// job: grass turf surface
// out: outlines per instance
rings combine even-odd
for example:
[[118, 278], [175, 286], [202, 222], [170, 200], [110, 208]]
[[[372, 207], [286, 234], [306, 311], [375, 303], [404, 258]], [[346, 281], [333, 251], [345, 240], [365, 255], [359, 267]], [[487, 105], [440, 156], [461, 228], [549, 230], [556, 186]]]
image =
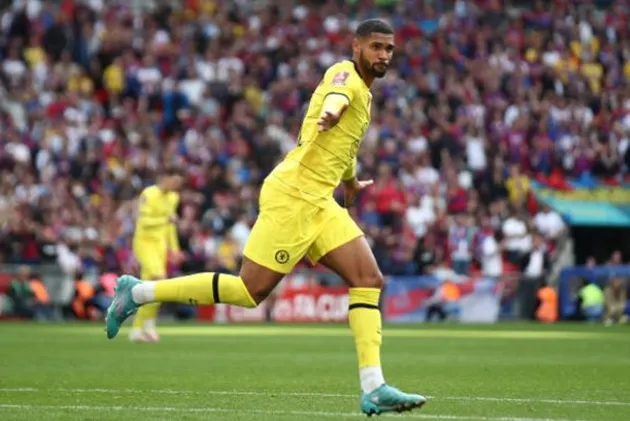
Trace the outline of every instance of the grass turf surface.
[[[107, 341], [102, 325], [0, 323], [0, 419], [5, 420], [252, 420], [261, 421], [357, 419], [362, 417], [358, 409], [358, 379], [352, 338], [347, 326], [228, 326], [166, 325], [160, 328], [162, 340], [158, 345], [139, 345], [128, 343], [124, 329], [116, 340]], [[502, 324], [493, 326], [442, 325], [388, 326], [384, 329], [383, 361], [386, 379], [403, 390], [427, 395], [431, 398], [422, 410], [392, 417], [399, 419], [503, 421], [627, 421], [630, 417], [630, 328], [569, 325]]]

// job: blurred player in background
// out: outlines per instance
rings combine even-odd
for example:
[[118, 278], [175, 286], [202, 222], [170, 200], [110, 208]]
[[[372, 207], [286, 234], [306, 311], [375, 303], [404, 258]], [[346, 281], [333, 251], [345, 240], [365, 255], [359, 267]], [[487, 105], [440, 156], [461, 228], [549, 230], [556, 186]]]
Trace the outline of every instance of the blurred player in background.
[[[145, 188], [140, 195], [138, 201], [138, 213], [133, 240], [133, 251], [141, 269], [140, 274], [142, 279], [158, 281], [167, 277], [167, 266], [169, 255], [176, 260], [180, 258], [180, 250], [176, 225], [177, 219], [176, 214], [179, 202], [179, 190], [183, 182], [183, 175], [179, 170], [173, 168], [166, 171], [160, 176], [156, 184]], [[159, 311], [160, 303], [156, 302], [145, 305], [138, 309], [129, 338], [134, 342], [157, 342], [159, 338], [156, 329], [156, 319]]]
[[346, 206], [351, 205], [359, 191], [370, 185], [372, 181], [358, 181], [356, 177], [356, 157], [359, 145], [370, 123], [372, 94], [369, 89], [373, 81], [384, 76], [392, 58], [394, 47], [393, 29], [388, 23], [375, 19], [362, 22], [356, 31], [352, 46], [354, 58], [334, 64], [328, 69], [312, 97], [299, 136], [298, 144], [265, 180], [260, 193], [260, 212], [244, 251], [244, 259], [239, 276], [216, 273], [204, 273], [158, 282], [143, 282], [125, 274], [119, 279], [116, 295], [107, 316], [107, 333], [109, 338], [115, 337], [125, 319], [148, 303], [173, 302], [206, 304], [225, 303], [251, 308], [261, 303], [288, 272], [306, 255], [313, 263], [319, 262], [341, 276], [349, 286], [349, 323], [355, 339], [362, 392], [360, 403], [362, 411], [368, 415], [409, 410], [422, 406], [426, 399], [422, 396], [403, 393], [385, 383], [380, 363], [381, 317], [378, 305], [383, 278], [364, 235], [345, 209], [336, 203], [332, 194], [340, 182], [344, 185]]

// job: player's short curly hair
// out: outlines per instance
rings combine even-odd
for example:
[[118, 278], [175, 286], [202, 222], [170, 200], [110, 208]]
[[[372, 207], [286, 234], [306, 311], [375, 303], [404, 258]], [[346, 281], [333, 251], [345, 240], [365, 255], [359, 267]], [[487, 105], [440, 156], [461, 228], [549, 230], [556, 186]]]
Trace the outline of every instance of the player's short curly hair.
[[369, 19], [360, 23], [355, 32], [355, 36], [358, 38], [363, 38], [368, 36], [373, 33], [390, 34], [394, 34], [394, 30], [392, 26], [387, 22], [383, 20], [379, 19]]
[[177, 176], [184, 177], [185, 179], [186, 174], [183, 168], [179, 167], [180, 166], [170, 165], [172, 166], [168, 166], [162, 170], [161, 175], [166, 177]]

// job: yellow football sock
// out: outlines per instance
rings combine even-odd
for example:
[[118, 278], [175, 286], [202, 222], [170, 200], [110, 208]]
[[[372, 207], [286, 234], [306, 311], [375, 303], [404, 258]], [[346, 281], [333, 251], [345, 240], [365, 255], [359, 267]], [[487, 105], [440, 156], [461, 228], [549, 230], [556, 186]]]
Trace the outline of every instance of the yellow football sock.
[[235, 305], [248, 308], [252, 308], [256, 307], [256, 303], [251, 296], [241, 278], [233, 275], [219, 273], [208, 272], [187, 276], [179, 277], [161, 281], [155, 283], [154, 289], [156, 302], [177, 302], [196, 305], [199, 304], [211, 304], [222, 303]]
[[370, 367], [380, 367], [381, 363], [380, 358], [380, 347], [382, 342], [381, 327], [381, 314], [378, 306], [380, 294], [380, 289], [376, 288], [351, 288], [349, 291], [349, 321], [350, 327], [353, 333], [358, 358], [359, 368]]

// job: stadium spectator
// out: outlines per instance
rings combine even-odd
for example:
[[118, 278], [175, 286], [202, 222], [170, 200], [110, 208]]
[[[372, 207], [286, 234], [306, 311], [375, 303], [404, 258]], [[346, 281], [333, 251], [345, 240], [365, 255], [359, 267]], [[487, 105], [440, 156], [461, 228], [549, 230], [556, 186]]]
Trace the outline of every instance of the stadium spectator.
[[437, 247], [435, 236], [432, 232], [418, 239], [415, 249], [413, 260], [416, 266], [416, 274], [423, 275], [431, 274], [435, 268], [435, 265], [442, 260], [443, 253], [443, 249]]
[[15, 278], [9, 285], [8, 296], [11, 301], [13, 312], [16, 316], [37, 320], [49, 320], [52, 316], [51, 311], [49, 294], [44, 284], [36, 275], [32, 274], [29, 266], [21, 266]]
[[557, 321], [558, 317], [558, 298], [556, 290], [553, 287], [549, 286], [544, 278], [536, 294], [536, 309], [535, 318], [542, 323], [552, 323]]
[[473, 240], [475, 231], [472, 225], [472, 220], [464, 214], [456, 214], [449, 228], [449, 247], [451, 264], [455, 272], [460, 275], [467, 275], [469, 272], [469, 268], [472, 258]]
[[626, 288], [623, 282], [620, 278], [613, 278], [605, 289], [604, 293], [605, 297], [605, 324], [610, 325], [616, 323], [625, 324], [628, 319], [625, 313], [627, 302]]
[[[413, 193], [409, 193], [407, 201], [408, 205], [405, 216], [405, 221], [417, 238], [422, 238], [427, 233], [428, 229], [436, 220], [436, 214], [432, 200], [428, 196], [423, 197], [412, 192]], [[373, 216], [375, 222], [379, 219], [378, 213]]]
[[[519, 164], [512, 164], [509, 171], [509, 176], [505, 182], [506, 188], [508, 191], [508, 197], [511, 204], [517, 207], [522, 207], [525, 203], [527, 196], [530, 191], [530, 184], [528, 176], [522, 173]], [[520, 139], [518, 142], [520, 147], [521, 143]]]
[[604, 294], [600, 287], [595, 283], [585, 279], [577, 294], [574, 313], [571, 318], [572, 320], [581, 321], [595, 321], [600, 320], [603, 314], [605, 301]]
[[449, 280], [445, 280], [436, 288], [432, 296], [426, 302], [427, 306], [426, 321], [429, 322], [433, 320], [435, 314], [439, 321], [445, 321], [451, 316], [457, 313], [459, 306], [459, 302], [461, 295], [459, 288], [455, 282]]
[[104, 304], [101, 299], [95, 300], [97, 289], [100, 291], [100, 286], [96, 287], [86, 280], [82, 272], [75, 274], [73, 296], [71, 306], [65, 309], [66, 312], [71, 313], [73, 317], [79, 320], [96, 320], [96, 310], [103, 312], [105, 311], [107, 307], [100, 307], [96, 304]]
[[594, 256], [589, 256], [586, 260], [585, 266], [590, 269], [592, 269], [596, 267], [597, 266], [597, 262]]
[[623, 256], [620, 250], [615, 250], [612, 254], [609, 260], [606, 264], [612, 266], [616, 266], [623, 265]]
[[520, 306], [520, 317], [535, 320], [536, 307], [535, 303], [537, 292], [543, 282], [546, 278], [551, 268], [551, 259], [543, 235], [535, 231], [532, 236], [532, 246], [530, 251], [525, 255], [520, 263], [520, 272], [522, 273], [517, 292]]
[[503, 276], [503, 266], [501, 244], [496, 240], [496, 235], [489, 226], [489, 220], [486, 216], [482, 230], [486, 231], [479, 241], [480, 241], [479, 259], [481, 263], [481, 271], [482, 275], [490, 279], [499, 279], [502, 274]]
[[511, 216], [504, 221], [501, 228], [504, 239], [506, 258], [510, 263], [517, 265], [521, 264], [527, 254], [531, 250], [532, 240], [531, 235], [524, 212], [517, 209], [512, 211]]
[[534, 216], [534, 224], [537, 230], [549, 241], [556, 241], [563, 235], [566, 233], [567, 229], [566, 225], [559, 213], [551, 209], [550, 205], [543, 204], [540, 211]]

